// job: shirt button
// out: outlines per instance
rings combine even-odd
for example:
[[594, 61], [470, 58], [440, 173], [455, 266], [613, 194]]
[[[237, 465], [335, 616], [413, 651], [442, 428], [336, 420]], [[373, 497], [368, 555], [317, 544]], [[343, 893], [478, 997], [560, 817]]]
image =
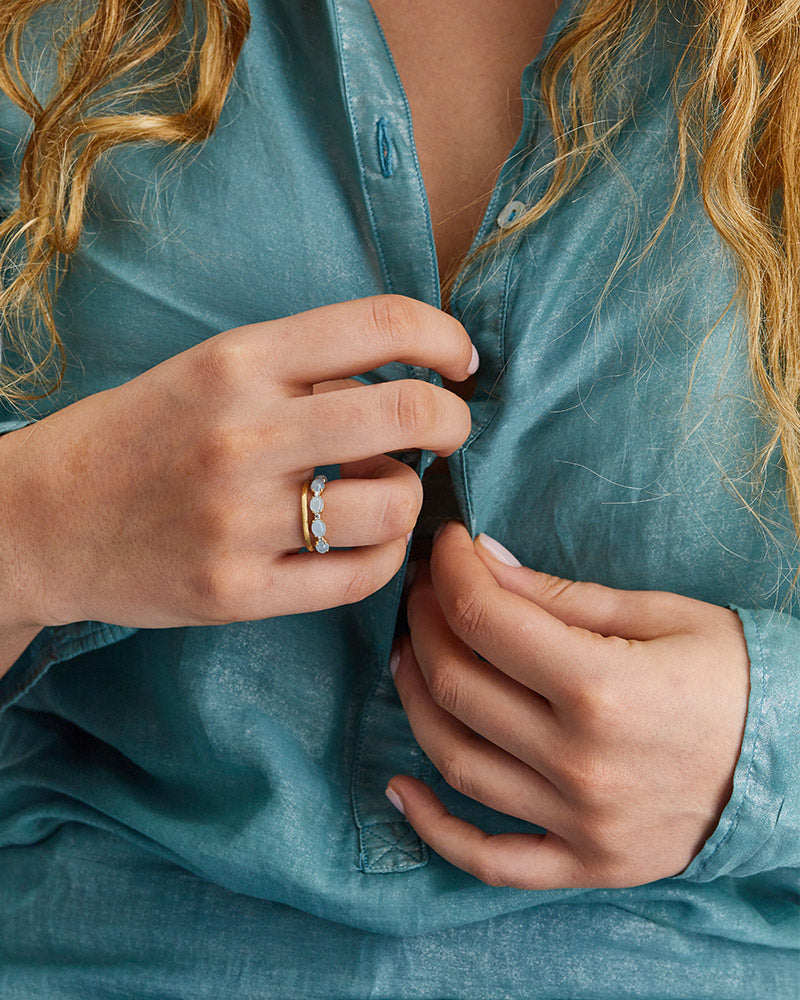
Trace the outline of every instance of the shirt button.
[[518, 217], [527, 210], [527, 205], [519, 200], [510, 200], [502, 210], [497, 217], [496, 222], [497, 226], [502, 230], [511, 228]]

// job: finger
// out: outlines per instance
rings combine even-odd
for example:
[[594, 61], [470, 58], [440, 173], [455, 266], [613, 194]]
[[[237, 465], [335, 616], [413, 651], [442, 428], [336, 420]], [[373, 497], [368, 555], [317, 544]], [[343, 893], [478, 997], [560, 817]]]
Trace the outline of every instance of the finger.
[[436, 538], [431, 555], [431, 573], [434, 589], [448, 624], [458, 637], [504, 673], [553, 702], [569, 699], [595, 681], [599, 682], [617, 667], [619, 659], [629, 654], [624, 639], [607, 639], [589, 631], [568, 625], [533, 602], [501, 588], [474, 549], [472, 541], [464, 526], [456, 522], [448, 522]]
[[[345, 464], [340, 471], [348, 477], [327, 483], [319, 499], [323, 505], [319, 514], [325, 526], [324, 534], [329, 544], [338, 547], [375, 545], [392, 539], [405, 538], [413, 529], [420, 511], [423, 497], [421, 481], [414, 471], [397, 460], [382, 455], [359, 462]], [[291, 520], [291, 533], [283, 537], [291, 539], [286, 549], [296, 549], [304, 544], [301, 512]], [[285, 505], [284, 513], [288, 515], [291, 505]], [[301, 499], [301, 488], [297, 494]]]
[[648, 640], [665, 636], [681, 630], [683, 625], [690, 626], [706, 604], [677, 594], [658, 591], [634, 591], [615, 589], [595, 583], [566, 580], [527, 568], [508, 564], [505, 560], [516, 558], [495, 540], [481, 533], [475, 540], [474, 550], [501, 587], [535, 603], [567, 624], [587, 629], [604, 636], [620, 636], [627, 639]]
[[484, 739], [437, 705], [432, 699], [408, 639], [401, 639], [396, 649], [399, 656], [396, 662], [395, 683], [416, 740], [447, 783], [461, 793], [498, 811], [562, 833], [567, 825], [567, 807], [554, 785], [520, 760]]
[[434, 703], [475, 732], [558, 784], [558, 761], [564, 758], [567, 749], [549, 704], [537, 694], [478, 657], [451, 631], [438, 602], [426, 565], [421, 562], [408, 597], [407, 610], [413, 652]]
[[408, 821], [423, 841], [447, 861], [492, 886], [536, 890], [583, 887], [582, 869], [566, 843], [553, 834], [509, 834], [489, 835], [473, 825], [450, 814], [431, 789], [419, 781], [408, 776], [394, 776], [387, 789], [396, 796]]
[[312, 388], [312, 393], [317, 394], [351, 388], [358, 388], [362, 387], [364, 383], [356, 379], [348, 378], [350, 379], [336, 379], [324, 382], [314, 384]]
[[277, 373], [281, 382], [305, 391], [315, 383], [364, 373], [390, 362], [399, 362], [433, 369], [452, 380], [462, 381], [477, 368], [477, 355], [463, 326], [453, 317], [425, 303], [399, 295], [381, 295], [368, 298], [328, 305], [274, 321], [243, 328], [247, 336], [256, 337], [263, 345], [265, 370], [273, 379]]
[[468, 405], [454, 393], [418, 380], [398, 380], [389, 382], [286, 400], [284, 411], [286, 432], [294, 439], [286, 444], [292, 452], [294, 469], [350, 462], [387, 452], [424, 448], [442, 455], [452, 454], [466, 439], [471, 429], [471, 415]]
[[407, 546], [404, 538], [368, 547], [345, 550], [332, 550], [324, 555], [305, 551], [284, 555], [277, 560], [272, 574], [279, 597], [273, 592], [270, 596], [270, 607], [275, 607], [274, 615], [301, 613], [326, 609], [358, 602], [385, 586], [399, 571], [405, 560]]

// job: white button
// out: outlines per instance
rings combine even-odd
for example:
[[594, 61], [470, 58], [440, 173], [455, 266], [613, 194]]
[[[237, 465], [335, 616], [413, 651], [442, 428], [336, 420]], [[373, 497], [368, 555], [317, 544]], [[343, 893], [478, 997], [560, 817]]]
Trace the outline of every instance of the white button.
[[512, 200], [505, 206], [499, 214], [496, 221], [498, 227], [504, 230], [512, 227], [519, 216], [527, 210], [527, 205], [519, 200]]

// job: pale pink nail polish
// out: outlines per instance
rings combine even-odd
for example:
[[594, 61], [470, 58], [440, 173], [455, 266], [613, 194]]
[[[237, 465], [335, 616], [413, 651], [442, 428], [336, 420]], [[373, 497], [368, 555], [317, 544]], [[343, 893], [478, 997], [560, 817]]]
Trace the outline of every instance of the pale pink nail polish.
[[392, 650], [389, 662], [389, 667], [392, 678], [394, 679], [400, 662], [400, 651], [399, 646], [395, 646]]
[[387, 788], [385, 792], [386, 796], [392, 804], [401, 814], [405, 815], [404, 807], [401, 799], [393, 789]]
[[476, 539], [493, 557], [507, 565], [514, 567], [520, 567], [522, 564], [513, 554], [497, 541], [484, 533], [480, 533]]
[[477, 350], [473, 344], [472, 346], [472, 357], [469, 365], [467, 370], [469, 375], [474, 374], [477, 370], [479, 366], [480, 361], [479, 356]]

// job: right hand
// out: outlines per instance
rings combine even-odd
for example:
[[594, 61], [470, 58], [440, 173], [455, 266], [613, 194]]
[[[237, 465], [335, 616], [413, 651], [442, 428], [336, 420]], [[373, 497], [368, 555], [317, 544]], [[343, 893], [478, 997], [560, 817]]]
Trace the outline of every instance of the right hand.
[[[88, 619], [136, 627], [164, 627], [244, 621], [328, 608], [360, 600], [386, 584], [400, 567], [421, 505], [422, 489], [416, 473], [383, 453], [420, 447], [446, 456], [463, 444], [470, 430], [470, 409], [456, 394], [416, 379], [314, 393], [314, 384], [363, 373], [393, 360], [431, 368], [454, 381], [466, 379], [474, 351], [464, 328], [447, 314], [409, 298], [381, 296], [314, 309], [291, 317], [231, 329], [169, 359], [123, 385], [87, 397], [0, 440], [0, 507], [3, 511], [0, 559], [14, 570], [15, 622], [40, 627]], [[324, 493], [327, 536], [333, 546], [354, 547], [321, 555], [304, 551], [300, 512], [301, 487], [316, 466], [340, 464], [343, 479], [329, 482]]]

